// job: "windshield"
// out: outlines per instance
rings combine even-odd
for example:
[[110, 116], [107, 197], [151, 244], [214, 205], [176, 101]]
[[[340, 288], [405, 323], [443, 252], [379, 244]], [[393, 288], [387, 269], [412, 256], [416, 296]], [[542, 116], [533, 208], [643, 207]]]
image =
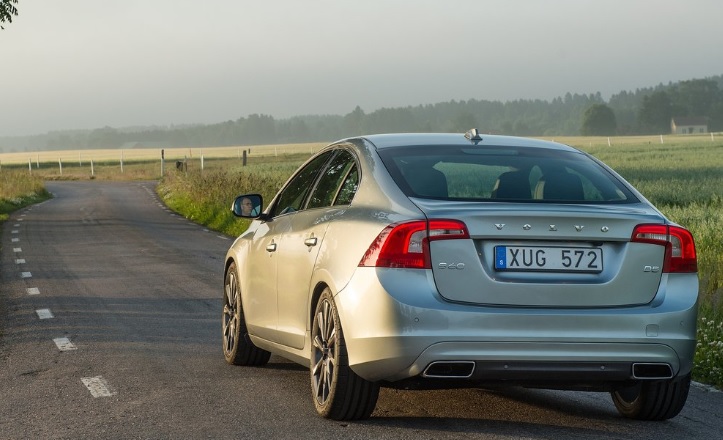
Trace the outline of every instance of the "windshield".
[[425, 146], [418, 147], [386, 148], [378, 151], [383, 162], [397, 184], [409, 197], [440, 199], [546, 203], [634, 203], [639, 201], [624, 184], [605, 168], [581, 152], [537, 148], [509, 147], [491, 147]]

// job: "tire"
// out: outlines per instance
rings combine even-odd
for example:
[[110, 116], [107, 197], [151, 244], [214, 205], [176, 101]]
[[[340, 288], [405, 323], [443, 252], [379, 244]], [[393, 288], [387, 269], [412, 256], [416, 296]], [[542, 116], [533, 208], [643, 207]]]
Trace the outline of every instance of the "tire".
[[676, 416], [685, 405], [690, 387], [691, 377], [690, 373], [684, 376], [668, 380], [640, 381], [634, 386], [611, 391], [612, 400], [620, 414], [631, 419], [657, 421], [669, 419]]
[[266, 365], [270, 358], [270, 353], [255, 346], [249, 338], [245, 321], [235, 263], [231, 263], [227, 270], [224, 282], [224, 299], [222, 323], [223, 341], [223, 351], [226, 362], [233, 365], [256, 366]]
[[355, 374], [349, 366], [348, 355], [337, 310], [330, 290], [326, 288], [318, 301], [312, 323], [310, 372], [312, 396], [318, 414], [323, 417], [335, 420], [356, 420], [368, 418], [374, 410], [379, 394], [379, 387], [378, 383], [368, 381]]

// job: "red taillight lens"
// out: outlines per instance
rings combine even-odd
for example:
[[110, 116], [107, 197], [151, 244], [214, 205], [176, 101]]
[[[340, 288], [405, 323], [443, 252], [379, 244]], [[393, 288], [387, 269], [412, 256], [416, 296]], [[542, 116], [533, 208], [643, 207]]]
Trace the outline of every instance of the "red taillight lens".
[[697, 258], [694, 241], [691, 233], [686, 229], [674, 226], [660, 225], [638, 225], [634, 230], [631, 239], [632, 242], [640, 242], [661, 245], [666, 247], [663, 269], [663, 273], [686, 273], [697, 272]]
[[360, 262], [358, 266], [375, 267], [431, 269], [431, 262], [429, 250], [429, 241], [452, 239], [466, 239], [470, 238], [468, 230], [463, 222], [455, 220], [433, 220], [429, 221], [415, 221], [390, 225], [383, 230], [368, 249]]

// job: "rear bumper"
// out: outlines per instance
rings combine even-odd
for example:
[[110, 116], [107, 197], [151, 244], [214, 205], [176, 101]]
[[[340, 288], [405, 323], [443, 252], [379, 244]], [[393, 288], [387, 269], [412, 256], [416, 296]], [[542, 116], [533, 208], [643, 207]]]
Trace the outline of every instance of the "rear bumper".
[[666, 282], [650, 305], [621, 308], [557, 309], [510, 307], [495, 307], [451, 303], [441, 298], [434, 287], [431, 271], [414, 270], [360, 268], [347, 286], [336, 297], [351, 366], [356, 373], [368, 380], [393, 382], [423, 377], [425, 371], [436, 362], [460, 363], [460, 371], [466, 371], [464, 365], [473, 364], [472, 373], [463, 379], [490, 381], [554, 382], [560, 385], [635, 380], [634, 365], [652, 365], [656, 375], [667, 365], [673, 377], [690, 372], [696, 343], [697, 297], [697, 277], [693, 274], [682, 275]]

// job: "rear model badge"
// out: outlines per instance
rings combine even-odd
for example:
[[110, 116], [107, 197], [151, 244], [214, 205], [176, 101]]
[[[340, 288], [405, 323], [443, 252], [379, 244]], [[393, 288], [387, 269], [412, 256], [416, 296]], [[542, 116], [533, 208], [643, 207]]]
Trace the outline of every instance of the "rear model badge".
[[464, 263], [439, 263], [439, 266], [438, 264], [439, 269], [462, 270], [466, 267]]

